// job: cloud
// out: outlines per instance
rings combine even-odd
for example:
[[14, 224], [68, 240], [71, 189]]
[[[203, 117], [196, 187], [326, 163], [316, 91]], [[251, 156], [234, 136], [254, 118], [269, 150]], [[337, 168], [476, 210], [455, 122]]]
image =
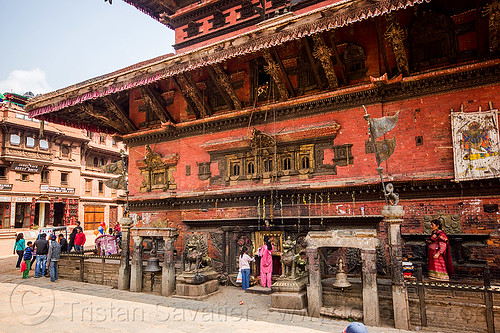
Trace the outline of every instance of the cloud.
[[8, 92], [12, 92], [20, 94], [23, 94], [29, 91], [33, 92], [35, 95], [49, 92], [53, 90], [49, 85], [46, 79], [46, 75], [44, 71], [37, 68], [29, 71], [23, 70], [15, 70], [11, 72], [5, 80], [0, 81], [0, 93]]

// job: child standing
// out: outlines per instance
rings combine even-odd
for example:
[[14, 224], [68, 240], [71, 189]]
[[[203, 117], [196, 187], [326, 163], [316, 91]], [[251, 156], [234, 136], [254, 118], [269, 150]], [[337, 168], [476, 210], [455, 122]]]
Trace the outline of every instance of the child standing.
[[23, 279], [26, 278], [28, 278], [29, 272], [31, 265], [31, 260], [33, 256], [32, 242], [30, 240], [27, 244], [27, 246], [25, 249], [23, 258], [26, 264], [26, 270], [23, 271]]

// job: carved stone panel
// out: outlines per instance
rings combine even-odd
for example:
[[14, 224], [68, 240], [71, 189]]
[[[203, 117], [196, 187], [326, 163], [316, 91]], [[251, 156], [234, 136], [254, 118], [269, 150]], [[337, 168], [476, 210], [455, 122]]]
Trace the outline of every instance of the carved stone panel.
[[431, 220], [437, 219], [441, 222], [443, 230], [446, 234], [457, 234], [462, 233], [461, 214], [445, 214], [439, 213], [439, 214], [423, 216], [423, 220], [424, 232], [426, 234], [431, 234]]

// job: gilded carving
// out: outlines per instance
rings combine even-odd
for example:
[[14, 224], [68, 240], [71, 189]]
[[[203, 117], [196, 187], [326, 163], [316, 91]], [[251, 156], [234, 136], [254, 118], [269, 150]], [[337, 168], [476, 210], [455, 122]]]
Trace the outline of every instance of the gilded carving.
[[440, 213], [432, 215], [427, 215], [423, 216], [423, 225], [425, 234], [431, 234], [431, 229], [430, 222], [434, 219], [438, 219], [442, 223], [443, 231], [447, 234], [458, 234], [462, 233], [461, 216], [460, 214], [447, 214]]
[[484, 6], [482, 12], [483, 16], [488, 17], [489, 41], [489, 49], [491, 54], [498, 52], [500, 49], [499, 35], [500, 29], [500, 2], [497, 0], [493, 0]]
[[394, 13], [390, 13], [392, 14], [387, 14], [387, 28], [384, 36], [391, 45], [394, 55], [395, 55], [397, 67], [400, 73], [404, 75], [408, 75], [409, 71], [408, 61], [405, 49], [404, 42], [406, 35], [404, 31], [400, 26], [398, 22]]
[[144, 160], [137, 161], [137, 165], [143, 177], [143, 181], [140, 190], [142, 192], [149, 192], [156, 189], [167, 190], [176, 188], [173, 177], [174, 168], [178, 160], [178, 156], [174, 155], [162, 158], [159, 154], [153, 152], [150, 146], [146, 144], [146, 155]]
[[330, 89], [334, 89], [334, 88], [338, 87], [338, 80], [335, 72], [333, 63], [331, 59], [332, 54], [332, 50], [329, 49], [321, 35], [319, 33], [312, 36], [314, 43], [315, 47], [313, 53], [315, 58], [319, 59], [325, 72], [329, 85]]
[[270, 74], [275, 82], [279, 92], [281, 98], [286, 100], [289, 96], [288, 92], [284, 83], [281, 76], [280, 71], [279, 65], [275, 62], [271, 54], [268, 49], [264, 49], [266, 50], [263, 50], [263, 55], [268, 65], [265, 68], [266, 73]]

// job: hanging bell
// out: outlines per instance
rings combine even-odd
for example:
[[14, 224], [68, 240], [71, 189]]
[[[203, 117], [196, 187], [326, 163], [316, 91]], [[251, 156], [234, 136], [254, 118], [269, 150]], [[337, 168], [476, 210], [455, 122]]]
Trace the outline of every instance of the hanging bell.
[[159, 258], [156, 257], [156, 252], [151, 251], [151, 256], [147, 261], [147, 265], [145, 269], [144, 268], [144, 272], [151, 273], [155, 273], [161, 271], [162, 269], [159, 264]]
[[343, 263], [342, 259], [339, 259], [339, 267], [338, 272], [336, 275], [336, 279], [334, 283], [333, 282], [333, 287], [342, 289], [351, 287], [351, 285], [347, 279], [347, 275], [344, 271], [342, 262]]

